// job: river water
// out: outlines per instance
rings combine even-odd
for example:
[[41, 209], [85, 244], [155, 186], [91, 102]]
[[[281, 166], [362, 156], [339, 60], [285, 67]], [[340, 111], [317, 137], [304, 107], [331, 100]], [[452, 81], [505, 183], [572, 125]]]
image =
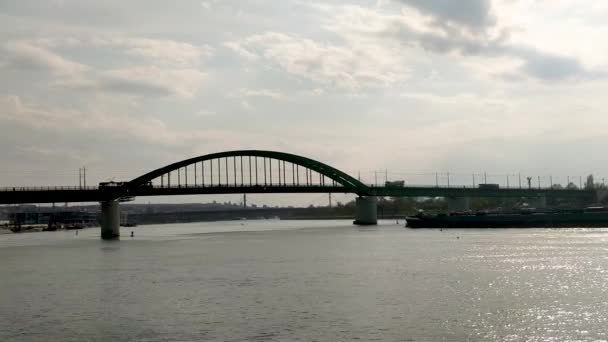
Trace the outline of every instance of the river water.
[[608, 230], [600, 229], [411, 230], [387, 221], [377, 227], [359, 228], [346, 221], [274, 221], [270, 220], [145, 226], [123, 230], [121, 241], [100, 241], [98, 228], [79, 231], [49, 232], [0, 235], [0, 341], [373, 341], [522, 341], [587, 341], [608, 340]]

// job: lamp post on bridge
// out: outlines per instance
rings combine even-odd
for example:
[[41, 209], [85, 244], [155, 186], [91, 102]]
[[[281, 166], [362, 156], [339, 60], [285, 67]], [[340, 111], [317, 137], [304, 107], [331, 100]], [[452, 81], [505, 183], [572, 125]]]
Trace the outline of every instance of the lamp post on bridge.
[[84, 166], [81, 168], [79, 168], [79, 188], [82, 189], [83, 187], [86, 188], [86, 169]]
[[521, 173], [518, 173], [518, 180], [520, 190], [522, 188], [521, 177]]

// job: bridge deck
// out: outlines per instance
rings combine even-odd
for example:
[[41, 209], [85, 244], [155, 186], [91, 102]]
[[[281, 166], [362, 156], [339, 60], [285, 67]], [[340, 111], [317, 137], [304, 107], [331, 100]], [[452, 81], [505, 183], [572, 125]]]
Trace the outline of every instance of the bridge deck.
[[[0, 188], [0, 204], [35, 203], [90, 202], [96, 202], [114, 199], [125, 196], [161, 196], [184, 195], [262, 193], [347, 193], [352, 192], [341, 186], [312, 186], [282, 185], [275, 184], [271, 185], [235, 186], [180, 186], [174, 187], [144, 186], [134, 189], [127, 194], [124, 193], [122, 188], [74, 187], [54, 187]], [[584, 198], [590, 201], [595, 200], [595, 191], [591, 190], [503, 188], [499, 189], [483, 189], [468, 187], [404, 186], [406, 187], [370, 187], [369, 192], [360, 195], [400, 197], [537, 197], [541, 196], [554, 197]]]

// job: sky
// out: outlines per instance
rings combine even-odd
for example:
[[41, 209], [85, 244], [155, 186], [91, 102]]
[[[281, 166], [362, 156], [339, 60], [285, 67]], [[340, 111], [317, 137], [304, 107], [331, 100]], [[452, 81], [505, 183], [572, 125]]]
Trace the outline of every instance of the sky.
[[86, 166], [88, 184], [111, 180], [127, 180], [170, 163], [195, 156], [235, 149], [275, 150], [308, 156], [370, 181], [375, 171], [389, 173], [389, 178], [428, 184], [435, 171], [468, 181], [473, 173], [487, 173], [503, 184], [507, 175], [534, 175], [559, 182], [593, 173], [597, 180], [608, 176], [608, 159], [601, 157], [608, 148], [605, 96], [608, 84], [608, 2], [571, 0], [355, 0], [295, 1], [229, 0], [183, 1], [0, 0], [0, 186], [43, 185], [78, 185], [78, 168]]

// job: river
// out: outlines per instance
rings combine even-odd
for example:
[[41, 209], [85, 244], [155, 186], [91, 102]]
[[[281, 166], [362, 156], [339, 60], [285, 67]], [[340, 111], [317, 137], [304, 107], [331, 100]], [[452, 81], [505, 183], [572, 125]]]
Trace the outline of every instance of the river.
[[269, 220], [146, 226], [123, 229], [121, 241], [100, 241], [98, 229], [0, 235], [0, 341], [436, 341], [536, 341], [607, 340], [608, 306], [608, 229], [588, 229], [411, 230], [389, 221], [375, 227], [355, 227], [348, 221], [287, 221]]

